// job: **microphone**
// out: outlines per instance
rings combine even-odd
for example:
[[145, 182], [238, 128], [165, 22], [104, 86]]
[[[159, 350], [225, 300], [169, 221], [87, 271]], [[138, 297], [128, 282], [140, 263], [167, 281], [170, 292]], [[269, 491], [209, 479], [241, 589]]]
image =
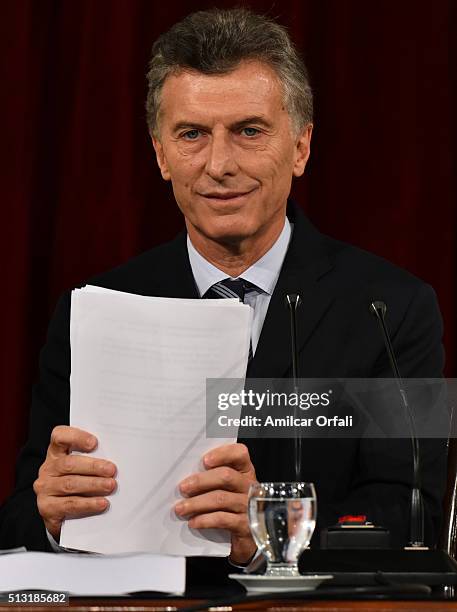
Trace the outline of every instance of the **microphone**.
[[[298, 394], [298, 384], [299, 374], [298, 357], [297, 334], [297, 326], [296, 313], [302, 302], [299, 294], [292, 293], [287, 295], [285, 300], [290, 314], [290, 330], [291, 342], [292, 364], [292, 371], [294, 388], [294, 392]], [[295, 470], [296, 480], [299, 483], [301, 479], [301, 439], [299, 427], [295, 426], [294, 431]], [[297, 418], [297, 405], [294, 408], [294, 418]]]
[[387, 306], [383, 301], [375, 300], [370, 303], [370, 311], [377, 320], [379, 324], [390, 363], [391, 368], [394, 376], [406, 415], [410, 430], [412, 446], [413, 462], [413, 472], [411, 496], [410, 525], [410, 547], [414, 549], [424, 548], [424, 509], [421, 489], [420, 456], [419, 441], [417, 437], [413, 414], [408, 402], [407, 396], [399, 370], [398, 365], [385, 321]]

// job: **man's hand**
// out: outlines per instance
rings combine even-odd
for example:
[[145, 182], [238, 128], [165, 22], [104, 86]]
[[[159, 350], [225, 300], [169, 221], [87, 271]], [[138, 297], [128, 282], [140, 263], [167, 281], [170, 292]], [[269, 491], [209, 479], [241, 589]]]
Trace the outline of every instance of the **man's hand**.
[[196, 529], [219, 528], [228, 529], [231, 533], [231, 541], [232, 545], [230, 559], [235, 563], [247, 563], [257, 550], [251, 535], [248, 522], [247, 509], [248, 494], [249, 486], [256, 481], [255, 469], [251, 462], [248, 449], [245, 445], [237, 443], [218, 447], [212, 450], [203, 457], [203, 464], [207, 471], [194, 474], [182, 481], [179, 486], [181, 492], [186, 499], [179, 502], [175, 507], [176, 514], [180, 517], [190, 517], [188, 523], [190, 527]]
[[113, 492], [117, 486], [114, 477], [116, 473], [116, 466], [111, 462], [90, 456], [70, 455], [71, 451], [91, 452], [97, 447], [97, 439], [91, 434], [75, 427], [58, 426], [53, 429], [45, 461], [40, 468], [38, 477], [33, 486], [37, 499], [38, 509], [50, 534], [58, 541], [62, 523], [67, 518], [73, 518], [99, 514], [108, 508], [109, 502], [104, 496]]

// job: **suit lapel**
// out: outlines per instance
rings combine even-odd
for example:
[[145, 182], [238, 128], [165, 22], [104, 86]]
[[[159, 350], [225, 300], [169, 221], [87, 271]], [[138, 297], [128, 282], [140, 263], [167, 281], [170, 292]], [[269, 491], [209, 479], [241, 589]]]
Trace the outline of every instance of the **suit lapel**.
[[[291, 365], [290, 315], [285, 300], [286, 293], [298, 293], [302, 299], [302, 304], [297, 314], [298, 350], [302, 350], [333, 302], [334, 296], [326, 291], [320, 279], [333, 268], [333, 263], [325, 248], [323, 237], [313, 227], [299, 210], [292, 206], [288, 211], [288, 215], [294, 226], [292, 238], [278, 281], [271, 299], [255, 355], [248, 371], [248, 377], [282, 377]], [[299, 375], [306, 377], [306, 371], [301, 371]]]

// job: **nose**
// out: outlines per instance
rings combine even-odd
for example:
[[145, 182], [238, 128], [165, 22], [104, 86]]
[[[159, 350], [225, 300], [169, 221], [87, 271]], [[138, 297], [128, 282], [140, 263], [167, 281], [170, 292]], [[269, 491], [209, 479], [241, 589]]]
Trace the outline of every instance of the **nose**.
[[206, 165], [206, 171], [208, 175], [216, 181], [220, 181], [229, 176], [234, 176], [237, 171], [237, 165], [230, 140], [230, 134], [223, 129], [215, 129], [212, 135], [210, 144], [208, 148], [208, 157]]

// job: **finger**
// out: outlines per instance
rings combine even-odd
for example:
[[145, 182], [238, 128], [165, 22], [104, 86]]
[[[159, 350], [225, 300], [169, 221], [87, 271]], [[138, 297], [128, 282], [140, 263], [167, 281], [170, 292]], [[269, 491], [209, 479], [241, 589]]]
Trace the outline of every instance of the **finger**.
[[254, 468], [251, 461], [248, 449], [244, 444], [237, 443], [219, 446], [213, 449], [203, 457], [204, 466], [208, 469], [226, 465], [231, 467], [243, 473], [254, 472]]
[[236, 492], [242, 492], [247, 493], [251, 481], [247, 479], [245, 475], [230, 467], [225, 466], [212, 469], [205, 472], [195, 473], [180, 483], [179, 488], [180, 492], [187, 497], [197, 495], [211, 490], [220, 489]]
[[117, 470], [115, 464], [109, 461], [95, 457], [73, 454], [71, 455], [65, 455], [56, 459], [49, 468], [49, 473], [56, 476], [61, 475], [70, 475], [72, 474], [105, 477], [114, 477]]
[[106, 498], [98, 497], [97, 498], [72, 496], [64, 497], [57, 497], [47, 496], [44, 501], [40, 502], [40, 498], [38, 498], [38, 507], [40, 514], [45, 521], [49, 521], [54, 523], [58, 523], [69, 518], [81, 518], [86, 516], [90, 516], [102, 513], [109, 507], [109, 502]]
[[108, 495], [114, 492], [116, 488], [116, 481], [112, 478], [104, 478], [85, 476], [69, 475], [67, 476], [50, 477], [46, 479], [42, 487], [38, 487], [38, 494], [53, 496], [69, 496], [76, 495], [99, 496]]
[[89, 452], [95, 449], [97, 445], [97, 438], [88, 432], [75, 427], [65, 426], [56, 426], [51, 433], [51, 438], [49, 447], [49, 451], [51, 454], [58, 455], [66, 454], [74, 450], [78, 451]]
[[250, 537], [250, 530], [246, 515], [223, 512], [224, 511], [219, 511], [206, 514], [202, 514], [191, 518], [188, 523], [189, 527], [193, 529], [227, 529], [233, 534], [239, 537]]
[[234, 513], [247, 513], [247, 499], [246, 495], [220, 490], [215, 490], [192, 498], [181, 500], [175, 506], [175, 512], [180, 517], [191, 516], [220, 511], [224, 511]]

